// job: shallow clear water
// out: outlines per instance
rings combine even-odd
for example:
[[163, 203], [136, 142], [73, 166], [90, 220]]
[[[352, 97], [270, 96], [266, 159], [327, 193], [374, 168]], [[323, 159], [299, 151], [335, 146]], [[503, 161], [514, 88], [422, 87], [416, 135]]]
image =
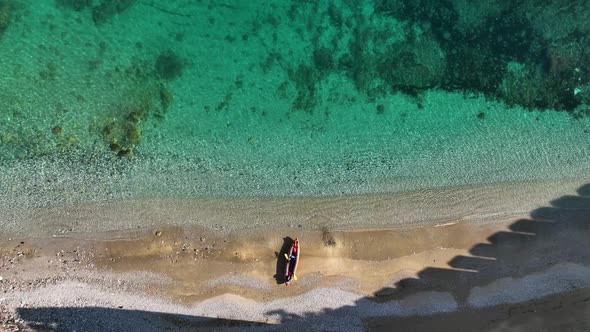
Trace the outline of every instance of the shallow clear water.
[[128, 1], [36, 1], [0, 0], [0, 156], [2, 171], [0, 186], [5, 204], [35, 206], [138, 197], [255, 196], [333, 195], [408, 191], [417, 189], [501, 182], [587, 177], [590, 167], [589, 52], [582, 47], [590, 27], [578, 17], [590, 9], [547, 4], [541, 7], [533, 0], [516, 5], [501, 1], [473, 5], [459, 0], [443, 2], [431, 8], [430, 1], [418, 1], [420, 8], [408, 1], [176, 1], [172, 2]]

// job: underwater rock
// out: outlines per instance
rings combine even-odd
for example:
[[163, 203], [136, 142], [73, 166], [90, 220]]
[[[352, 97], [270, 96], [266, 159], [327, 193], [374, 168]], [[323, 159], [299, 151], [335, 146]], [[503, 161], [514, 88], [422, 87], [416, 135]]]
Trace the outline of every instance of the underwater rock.
[[[529, 108], [553, 108], [561, 110], [572, 110], [587, 100], [583, 87], [589, 83], [590, 75], [582, 75], [589, 58], [589, 52], [579, 45], [587, 45], [587, 34], [590, 30], [590, 9], [581, 1], [562, 2], [556, 1], [527, 0], [517, 3], [502, 1], [490, 1], [476, 5], [466, 0], [403, 0], [399, 1], [374, 0], [375, 12], [383, 16], [391, 16], [417, 27], [431, 36], [435, 43], [430, 46], [410, 43], [392, 51], [379, 66], [379, 74], [391, 87], [411, 93], [438, 85], [449, 91], [457, 90], [478, 92], [504, 100], [508, 105], [519, 105]], [[435, 61], [428, 65], [421, 56], [435, 53], [435, 44], [444, 56], [445, 69], [438, 72]], [[560, 25], [560, 29], [548, 29], [546, 25], [547, 17], [560, 16], [560, 21], [549, 19], [553, 24]]]
[[334, 66], [333, 51], [325, 47], [320, 47], [313, 50], [313, 59], [314, 67], [318, 70], [325, 72], [332, 70]]
[[11, 5], [10, 1], [6, 0], [0, 0], [0, 36], [6, 30], [9, 25], [11, 21]]
[[543, 66], [518, 64], [512, 61], [508, 64], [506, 73], [499, 89], [499, 95], [510, 105], [520, 105], [526, 107], [551, 108], [561, 110], [572, 111], [582, 104], [588, 104], [589, 100], [586, 86], [590, 85], [590, 72], [585, 65], [589, 59], [583, 48], [576, 43], [569, 45], [549, 46], [545, 54], [546, 61]]
[[55, 135], [61, 135], [63, 132], [63, 128], [60, 126], [54, 126], [51, 131]]
[[445, 72], [446, 61], [444, 53], [436, 41], [429, 39], [392, 45], [391, 51], [379, 65], [379, 73], [384, 81], [388, 83], [392, 88], [411, 92], [437, 86], [441, 81]]
[[520, 105], [526, 107], [534, 107], [543, 97], [542, 85], [543, 78], [541, 73], [530, 68], [523, 64], [516, 62], [510, 62], [507, 67], [506, 73], [499, 87], [499, 95], [505, 100], [508, 105]]
[[131, 156], [134, 148], [139, 144], [142, 132], [142, 125], [150, 110], [151, 105], [139, 105], [137, 106], [129, 106], [122, 109], [123, 113], [106, 119], [106, 120], [102, 128], [102, 134], [111, 151], [116, 152], [118, 156], [123, 157]]
[[91, 0], [56, 0], [56, 3], [58, 6], [70, 8], [76, 11], [81, 11], [85, 9], [87, 7], [91, 6], [92, 2]]
[[575, 87], [573, 92], [574, 94], [574, 98], [579, 101], [580, 104], [586, 105], [590, 105], [590, 83], [588, 84], [582, 85]]
[[455, 31], [452, 38], [441, 43], [447, 55], [447, 74], [445, 80], [444, 88], [451, 90], [462, 89], [468, 91], [475, 91], [482, 92], [490, 96], [498, 97], [498, 90], [507, 73], [508, 63], [515, 62], [526, 64], [531, 68], [542, 68], [546, 61], [545, 52], [545, 43], [539, 34], [535, 32], [525, 19], [514, 14], [507, 13], [499, 18], [491, 17], [486, 18], [474, 31]]
[[[590, 69], [590, 8], [584, 0], [563, 1], [555, 0], [525, 0], [519, 1], [493, 0], [474, 3], [468, 0], [372, 0], [372, 11], [367, 7], [366, 15], [355, 1], [346, 1], [324, 6], [308, 0], [300, 6], [295, 4], [291, 20], [297, 20], [311, 34], [309, 58], [299, 63], [287, 63], [287, 57], [279, 53], [270, 55], [262, 67], [266, 73], [275, 62], [286, 62], [291, 86], [297, 91], [291, 108], [311, 112], [318, 104], [319, 90], [328, 74], [339, 73], [346, 75], [358, 91], [367, 95], [370, 99], [385, 94], [387, 90], [400, 91], [413, 95], [431, 88], [480, 94], [503, 101], [509, 105], [517, 105], [527, 108], [548, 108], [571, 111], [590, 102]], [[283, 99], [288, 97], [284, 85], [278, 90]], [[305, 40], [305, 29], [298, 32]]]
[[385, 106], [382, 104], [378, 104], [376, 107], [376, 112], [377, 114], [381, 114], [385, 113]]
[[318, 80], [317, 73], [311, 66], [307, 66], [301, 63], [296, 69], [291, 69], [288, 71], [289, 77], [295, 86], [297, 91], [297, 95], [292, 106], [294, 110], [303, 110], [311, 114], [316, 103], [316, 84]]
[[92, 16], [94, 21], [97, 25], [101, 24], [105, 22], [115, 15], [122, 12], [126, 10], [134, 4], [137, 0], [104, 0], [98, 5], [93, 7]]
[[181, 76], [183, 72], [184, 65], [184, 61], [177, 55], [172, 51], [168, 50], [160, 54], [157, 58], [155, 64], [155, 69], [158, 76], [163, 79], [168, 80], [172, 80], [177, 78]]
[[587, 1], [583, 0], [571, 0], [567, 1], [551, 0], [528, 0], [523, 2], [517, 9], [519, 15], [526, 17], [531, 23], [535, 30], [541, 33], [545, 39], [552, 43], [562, 41], [570, 40], [574, 38], [587, 36], [590, 32], [590, 8]]
[[[174, 98], [172, 92], [169, 90], [163, 85], [161, 85], [160, 88], [159, 92], [161, 108], [162, 108], [162, 113], [165, 113], [168, 109]], [[164, 115], [162, 114], [157, 114], [162, 116]]]
[[473, 31], [485, 20], [489, 17], [497, 17], [503, 14], [502, 12], [509, 10], [512, 5], [510, 1], [497, 0], [485, 1], [459, 0], [451, 0], [452, 5], [458, 16], [457, 26], [458, 30], [467, 32], [469, 31]]

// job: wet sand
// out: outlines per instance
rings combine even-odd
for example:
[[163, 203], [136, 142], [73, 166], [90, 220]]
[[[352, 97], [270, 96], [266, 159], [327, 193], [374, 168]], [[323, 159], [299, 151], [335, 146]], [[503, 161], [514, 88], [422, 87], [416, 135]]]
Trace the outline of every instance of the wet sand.
[[[223, 232], [232, 231], [242, 232], [270, 227], [281, 229], [282, 233], [291, 233], [288, 229], [292, 227], [314, 230], [324, 227], [342, 230], [368, 229], [412, 228], [459, 222], [483, 223], [503, 221], [526, 216], [534, 209], [548, 205], [554, 199], [569, 195], [575, 195], [579, 186], [588, 182], [588, 179], [566, 179], [558, 181], [549, 180], [545, 181], [515, 182], [409, 191], [403, 193], [324, 197], [286, 197], [165, 199], [138, 197], [116, 201], [106, 201], [99, 198], [91, 199], [86, 203], [67, 204], [56, 201], [41, 207], [19, 203], [19, 196], [6, 195], [0, 202], [4, 217], [0, 229], [5, 236], [22, 237], [33, 236], [40, 237], [68, 235], [98, 237], [102, 233], [113, 231], [109, 236], [119, 237], [118, 231], [157, 227], [162, 225], [195, 226]], [[46, 201], [28, 192], [25, 197], [42, 202]]]
[[[163, 276], [172, 282], [163, 290], [159, 284], [154, 290], [185, 304], [229, 292], [258, 300], [297, 295], [318, 287], [343, 286], [344, 289], [370, 295], [382, 286], [391, 282], [392, 276], [412, 276], [426, 266], [447, 267], [446, 262], [456, 255], [466, 254], [474, 239], [484, 241], [487, 236], [506, 224], [487, 224], [479, 227], [457, 224], [447, 226], [399, 230], [319, 231], [291, 230], [301, 241], [303, 258], [299, 270], [300, 279], [296, 287], [276, 288], [277, 256], [283, 245], [285, 231], [259, 229], [244, 233], [217, 234], [208, 230], [196, 228], [163, 227], [126, 233], [125, 239], [96, 240], [66, 237], [35, 239], [18, 239], [5, 242], [3, 249], [4, 254], [23, 252], [15, 258], [27, 270], [33, 266], [47, 266], [49, 271], [53, 265], [77, 269], [104, 270], [116, 273], [132, 274], [137, 271], [144, 271]], [[24, 278], [22, 271], [16, 269], [14, 277]], [[4, 279], [13, 279], [8, 271]], [[464, 238], [468, 231], [472, 239]]]
[[[197, 225], [164, 225], [115, 231], [84, 233], [69, 232], [31, 236], [4, 237], [0, 244], [0, 308], [5, 329], [73, 330], [89, 328], [78, 316], [91, 316], [104, 323], [102, 330], [135, 328], [141, 323], [145, 330], [202, 328], [271, 329], [279, 324], [286, 329], [312, 329], [385, 330], [393, 326], [405, 326], [404, 330], [496, 330], [505, 328], [529, 330], [539, 328], [585, 330], [590, 322], [588, 299], [590, 286], [590, 209], [588, 187], [569, 183], [570, 190], [561, 186], [562, 193], [530, 210], [528, 214], [477, 215], [444, 222], [404, 224], [400, 226], [360, 227], [356, 223], [338, 225], [327, 222], [297, 224], [296, 219], [282, 219], [287, 225], [270, 227], [264, 213], [258, 214], [262, 224], [242, 227], [214, 223], [212, 227]], [[280, 276], [283, 261], [281, 254], [289, 243], [289, 236], [299, 238], [303, 247], [297, 282], [286, 288]], [[325, 199], [324, 204], [308, 205], [303, 214], [330, 215], [329, 211], [348, 209], [348, 216], [366, 212], [369, 208], [339, 207], [343, 199]], [[373, 199], [376, 214], [387, 210], [392, 201]], [[531, 196], [534, 202], [549, 191], [539, 191]], [[174, 218], [162, 211], [161, 218]]]

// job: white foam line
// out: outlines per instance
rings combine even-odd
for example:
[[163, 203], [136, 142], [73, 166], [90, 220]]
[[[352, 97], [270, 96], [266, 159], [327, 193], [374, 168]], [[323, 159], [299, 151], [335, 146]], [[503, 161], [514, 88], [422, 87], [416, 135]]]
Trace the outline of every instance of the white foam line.
[[457, 222], [451, 222], [447, 223], [439, 224], [434, 225], [434, 227], [442, 227], [449, 226], [457, 224]]

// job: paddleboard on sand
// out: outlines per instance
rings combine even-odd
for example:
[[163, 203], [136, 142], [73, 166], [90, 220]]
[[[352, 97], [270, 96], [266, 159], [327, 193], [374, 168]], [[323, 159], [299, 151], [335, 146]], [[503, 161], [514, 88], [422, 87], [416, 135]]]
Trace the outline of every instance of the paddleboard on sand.
[[288, 286], [292, 281], [297, 280], [296, 272], [299, 261], [300, 255], [300, 247], [298, 239], [296, 238], [291, 245], [289, 249], [285, 255], [287, 261], [285, 265], [285, 285]]

